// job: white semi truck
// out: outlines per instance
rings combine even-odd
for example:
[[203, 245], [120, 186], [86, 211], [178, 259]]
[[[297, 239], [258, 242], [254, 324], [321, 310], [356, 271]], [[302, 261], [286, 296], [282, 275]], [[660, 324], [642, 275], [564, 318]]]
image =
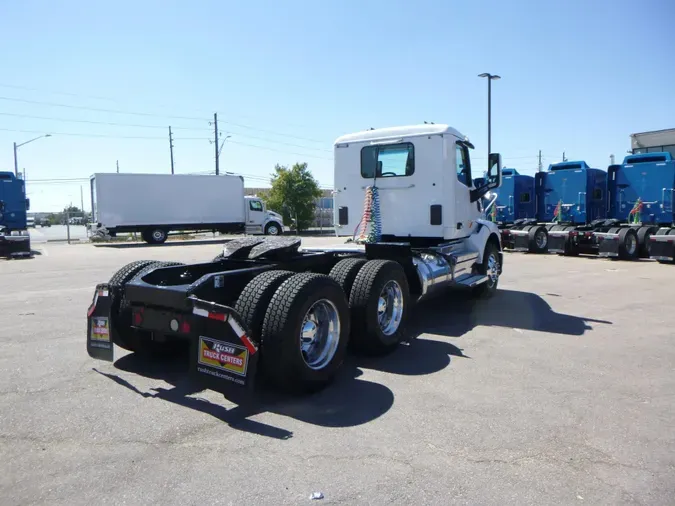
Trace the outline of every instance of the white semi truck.
[[91, 235], [139, 232], [144, 241], [153, 244], [164, 243], [171, 231], [215, 231], [223, 233], [238, 233], [278, 235], [283, 233], [284, 227], [281, 214], [267, 210], [262, 198], [245, 196], [243, 177], [233, 175], [187, 175], [120, 173], [96, 173], [90, 177], [92, 214]]
[[122, 267], [109, 282], [97, 284], [88, 314], [87, 351], [92, 358], [114, 361], [114, 344], [133, 352], [158, 353], [180, 342], [189, 346], [191, 373], [206, 388], [223, 391], [236, 386], [251, 387], [259, 372], [275, 386], [294, 391], [316, 391], [329, 383], [339, 371], [349, 347], [370, 354], [392, 353], [406, 336], [406, 323], [417, 302], [452, 288], [464, 289], [467, 296], [489, 297], [496, 292], [504, 261], [498, 226], [484, 218], [481, 199], [501, 184], [501, 156], [491, 153], [483, 182], [475, 188], [470, 153], [473, 146], [460, 132], [446, 125], [425, 124], [365, 131], [337, 138], [334, 149], [335, 207], [338, 238], [335, 245], [306, 249], [296, 237], [233, 239], [214, 259], [194, 264], [141, 260]]

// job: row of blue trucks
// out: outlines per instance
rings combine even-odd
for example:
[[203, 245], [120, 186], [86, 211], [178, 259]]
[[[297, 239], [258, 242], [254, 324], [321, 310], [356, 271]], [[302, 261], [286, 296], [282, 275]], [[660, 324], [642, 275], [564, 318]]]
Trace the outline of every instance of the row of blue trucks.
[[13, 172], [0, 172], [0, 258], [7, 259], [32, 256], [27, 214], [30, 207], [30, 201], [26, 194], [25, 182], [22, 178], [17, 178]]
[[502, 186], [497, 189], [496, 201], [486, 211], [487, 217], [499, 225], [505, 249], [535, 253], [555, 253], [568, 256], [590, 254], [626, 260], [653, 258], [662, 263], [675, 263], [675, 159], [670, 151], [655, 152], [639, 152], [626, 156], [621, 164], [610, 165], [607, 171], [590, 167], [585, 161], [568, 161], [550, 165], [546, 171], [537, 172], [534, 176], [521, 174], [515, 169], [503, 168]]

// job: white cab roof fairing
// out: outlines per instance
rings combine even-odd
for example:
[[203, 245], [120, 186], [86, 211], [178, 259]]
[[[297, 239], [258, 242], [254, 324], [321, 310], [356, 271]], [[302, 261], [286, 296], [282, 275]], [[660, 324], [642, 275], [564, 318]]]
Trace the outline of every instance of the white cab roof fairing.
[[455, 129], [446, 124], [422, 124], [417, 125], [393, 127], [383, 128], [358, 132], [341, 136], [335, 140], [334, 146], [349, 143], [386, 141], [398, 138], [402, 138], [418, 136], [446, 134], [450, 134], [462, 140], [467, 140], [465, 136]]

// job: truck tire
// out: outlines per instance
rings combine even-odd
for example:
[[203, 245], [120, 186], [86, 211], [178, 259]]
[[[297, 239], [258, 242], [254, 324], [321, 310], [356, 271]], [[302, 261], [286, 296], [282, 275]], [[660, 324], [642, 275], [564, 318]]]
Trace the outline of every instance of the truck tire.
[[654, 233], [658, 231], [658, 227], [643, 226], [638, 229], [637, 234], [639, 251], [638, 256], [640, 258], [649, 258], [650, 254], [651, 244], [650, 238]]
[[[166, 351], [170, 348], [163, 343], [159, 343], [152, 341], [146, 332], [132, 328], [132, 312], [130, 303], [126, 297], [125, 291], [121, 291], [119, 304], [116, 314], [117, 338], [113, 342], [125, 350], [140, 353], [158, 353]], [[159, 261], [152, 261], [139, 270], [131, 277], [125, 281], [125, 284], [135, 279], [141, 278], [150, 271], [160, 267], [176, 266], [185, 264], [179, 262]]]
[[409, 285], [404, 270], [399, 263], [389, 260], [371, 260], [362, 266], [355, 278], [351, 291], [349, 302], [352, 318], [352, 341], [356, 349], [370, 355], [381, 355], [393, 351], [404, 338], [405, 328], [410, 302]]
[[[126, 283], [135, 277], [135, 275], [149, 265], [157, 262], [154, 260], [142, 260], [131, 262], [120, 269], [112, 276], [109, 282], [111, 289], [111, 314], [113, 317], [113, 323], [118, 331], [112, 334], [115, 336], [125, 331], [120, 326], [117, 316], [119, 312], [121, 300], [123, 295], [123, 288]], [[118, 339], [113, 339], [114, 344], [128, 350], [124, 342], [120, 343]]]
[[235, 305], [235, 311], [242, 317], [243, 321], [246, 325], [249, 335], [256, 343], [260, 343], [262, 327], [265, 315], [271, 300], [277, 290], [282, 283], [295, 274], [293, 271], [273, 270], [258, 275], [251, 280], [240, 294]]
[[563, 255], [564, 256], [578, 257], [580, 253], [578, 246], [574, 242], [570, 234], [570, 232], [574, 231], [576, 227], [574, 226], [565, 226], [561, 229], [568, 233], [565, 240], [565, 249]]
[[162, 228], [158, 227], [149, 229], [143, 232], [142, 237], [147, 243], [152, 244], [162, 244], [167, 241], [168, 236], [168, 232]]
[[486, 244], [482, 262], [478, 269], [478, 272], [488, 277], [488, 280], [473, 288], [474, 295], [478, 298], [485, 299], [492, 297], [497, 291], [500, 273], [499, 249], [492, 241]]
[[528, 232], [529, 242], [528, 246], [529, 252], [533, 253], [537, 253], [541, 254], [546, 252], [548, 248], [548, 231], [546, 227], [542, 226], [538, 226], [534, 227], [531, 227]]
[[350, 334], [350, 314], [346, 296], [336, 281], [326, 275], [310, 273], [300, 273], [289, 278], [280, 285], [271, 300], [263, 322], [260, 348], [261, 372], [276, 386], [289, 392], [316, 392], [332, 381], [344, 361]]
[[639, 256], [639, 245], [637, 232], [632, 228], [623, 228], [619, 230], [619, 258], [622, 260], [636, 260]]
[[349, 300], [354, 282], [358, 273], [367, 262], [367, 260], [362, 258], [348, 258], [339, 261], [330, 271], [329, 276], [337, 281], [342, 288], [348, 300]]
[[266, 225], [266, 226], [264, 231], [265, 235], [272, 235], [274, 236], [283, 234], [283, 231], [279, 224], [275, 222], [271, 222]]

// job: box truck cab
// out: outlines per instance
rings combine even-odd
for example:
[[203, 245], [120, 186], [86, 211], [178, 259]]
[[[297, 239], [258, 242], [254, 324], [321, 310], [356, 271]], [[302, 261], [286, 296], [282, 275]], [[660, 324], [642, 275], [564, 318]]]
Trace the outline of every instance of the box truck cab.
[[284, 232], [283, 223], [283, 219], [281, 215], [273, 211], [267, 210], [265, 204], [261, 198], [254, 196], [245, 196], [246, 206], [246, 233], [251, 234], [280, 235]]

